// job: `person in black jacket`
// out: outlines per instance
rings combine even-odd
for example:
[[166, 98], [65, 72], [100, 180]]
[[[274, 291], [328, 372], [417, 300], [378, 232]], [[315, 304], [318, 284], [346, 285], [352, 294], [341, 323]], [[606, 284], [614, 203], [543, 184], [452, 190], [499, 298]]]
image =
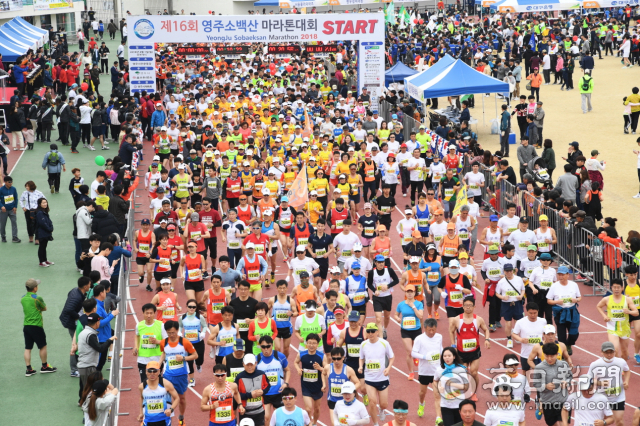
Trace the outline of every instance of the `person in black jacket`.
[[120, 234], [120, 226], [115, 216], [108, 211], [104, 210], [103, 206], [96, 206], [96, 210], [93, 214], [92, 233], [101, 235], [102, 237], [101, 242], [107, 242], [108, 236], [114, 233]]
[[69, 144], [69, 125], [71, 110], [67, 103], [67, 99], [66, 95], [60, 95], [57, 100], [56, 115], [60, 118], [58, 125], [59, 134], [61, 142], [65, 146]]
[[137, 151], [135, 147], [136, 137], [134, 134], [128, 134], [122, 143], [119, 150], [118, 154], [121, 159], [122, 163], [131, 166], [133, 159], [133, 154]]
[[74, 154], [78, 154], [77, 147], [80, 141], [81, 136], [80, 129], [80, 118], [78, 108], [75, 106], [70, 105], [69, 110], [69, 134], [71, 138], [71, 152]]
[[51, 133], [53, 125], [53, 120], [55, 113], [54, 107], [43, 101], [42, 100], [38, 113], [39, 115], [38, 122], [42, 129], [41, 134], [41, 138], [43, 142], [51, 143]]
[[[78, 278], [77, 287], [73, 289], [68, 293], [67, 298], [59, 318], [64, 328], [67, 329], [72, 339], [74, 337], [76, 329], [76, 322], [79, 318], [79, 312], [81, 311], [83, 302], [90, 288], [91, 280], [87, 277], [82, 276]], [[70, 369], [72, 377], [79, 377], [77, 369], [77, 361], [75, 355], [70, 355]]]
[[55, 264], [47, 260], [47, 252], [46, 252], [48, 243], [52, 238], [52, 233], [54, 229], [52, 222], [49, 216], [49, 209], [48, 202], [45, 198], [41, 198], [37, 201], [38, 205], [36, 212], [35, 237], [39, 244], [38, 250], [39, 264], [40, 267], [48, 267]]
[[123, 199], [121, 195], [124, 191], [123, 185], [116, 185], [113, 189], [113, 194], [110, 198], [109, 206], [108, 210], [116, 219], [119, 225], [120, 230], [118, 233], [122, 239], [125, 235], [127, 220], [126, 215], [129, 210], [130, 206], [130, 201]]

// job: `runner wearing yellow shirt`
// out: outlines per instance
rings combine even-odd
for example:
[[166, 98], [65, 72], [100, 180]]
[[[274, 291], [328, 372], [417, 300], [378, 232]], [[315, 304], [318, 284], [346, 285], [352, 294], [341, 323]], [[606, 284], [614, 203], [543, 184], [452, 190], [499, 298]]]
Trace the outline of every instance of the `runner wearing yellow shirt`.
[[305, 205], [304, 209], [307, 213], [309, 220], [314, 227], [317, 225], [318, 220], [321, 216], [324, 217], [324, 210], [322, 204], [318, 199], [318, 195], [316, 191], [310, 191], [310, 199]]

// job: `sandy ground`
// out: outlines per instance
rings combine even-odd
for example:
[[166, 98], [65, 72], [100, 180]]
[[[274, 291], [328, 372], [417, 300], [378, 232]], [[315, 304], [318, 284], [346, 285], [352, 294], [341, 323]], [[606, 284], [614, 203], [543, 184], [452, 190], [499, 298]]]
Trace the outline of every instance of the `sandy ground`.
[[[640, 204], [640, 200], [631, 197], [638, 193], [637, 160], [632, 151], [639, 149], [636, 140], [640, 135], [640, 126], [636, 135], [623, 133], [623, 114], [622, 98], [631, 94], [631, 87], [640, 86], [640, 66], [623, 69], [619, 59], [610, 56], [600, 60], [595, 58], [595, 68], [592, 75], [594, 79], [594, 91], [592, 95], [593, 111], [584, 115], [581, 109], [581, 99], [578, 84], [583, 72], [578, 67], [574, 73], [574, 90], [568, 92], [560, 90], [560, 85], [541, 86], [540, 96], [546, 115], [543, 131], [543, 138], [552, 140], [556, 157], [557, 167], [554, 173], [554, 181], [562, 172], [562, 168], [565, 163], [561, 157], [566, 156], [569, 142], [578, 141], [582, 151], [588, 159], [592, 150], [597, 148], [600, 152], [599, 161], [606, 161], [606, 169], [603, 173], [605, 186], [604, 190], [603, 215], [618, 218], [618, 232], [625, 237], [628, 230], [636, 230], [640, 228], [633, 218]], [[499, 149], [499, 136], [490, 134], [490, 120], [496, 117], [494, 97], [487, 98], [477, 94], [475, 107], [472, 111], [472, 117], [479, 119], [477, 130], [479, 134], [479, 141], [484, 148], [494, 152]], [[511, 155], [510, 160], [517, 172], [518, 167], [516, 155]], [[482, 98], [485, 106], [484, 127], [482, 116]], [[511, 123], [518, 135], [516, 120], [514, 116]], [[446, 99], [440, 99], [440, 105], [447, 105]], [[503, 101], [498, 100], [498, 110]], [[521, 83], [521, 88], [527, 83]]]

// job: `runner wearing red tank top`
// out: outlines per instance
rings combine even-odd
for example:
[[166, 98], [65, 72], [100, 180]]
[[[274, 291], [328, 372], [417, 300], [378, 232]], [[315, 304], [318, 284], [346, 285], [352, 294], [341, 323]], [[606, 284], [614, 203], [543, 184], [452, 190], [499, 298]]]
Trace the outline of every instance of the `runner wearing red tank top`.
[[393, 411], [394, 419], [386, 424], [385, 426], [415, 426], [417, 425], [407, 420], [408, 412], [409, 407], [407, 402], [398, 399], [393, 402]]
[[150, 229], [150, 220], [145, 218], [141, 222], [142, 229], [134, 233], [133, 255], [136, 259], [137, 268], [137, 272], [139, 276], [139, 282], [143, 283], [146, 268], [147, 276], [147, 291], [153, 291], [150, 285], [152, 277], [152, 264], [149, 263], [151, 249], [155, 243], [155, 234]]
[[[450, 326], [449, 330], [450, 336], [453, 346], [457, 348], [460, 358], [477, 384], [480, 384], [478, 374], [479, 360], [481, 356], [480, 343], [480, 331], [484, 331], [484, 348], [490, 349], [489, 332], [488, 328], [483, 318], [474, 314], [475, 304], [475, 299], [470, 297], [464, 299], [463, 305], [464, 313], [455, 318], [450, 318]], [[478, 397], [474, 394], [471, 398], [473, 401], [477, 401]]]

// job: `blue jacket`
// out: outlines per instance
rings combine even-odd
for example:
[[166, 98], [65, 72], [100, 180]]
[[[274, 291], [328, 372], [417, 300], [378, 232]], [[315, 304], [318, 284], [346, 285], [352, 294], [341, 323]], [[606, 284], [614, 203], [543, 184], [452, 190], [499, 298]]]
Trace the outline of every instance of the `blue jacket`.
[[[8, 188], [4, 185], [0, 187], [0, 208], [4, 207], [8, 211], [18, 207], [18, 195], [17, 191], [15, 187]], [[13, 202], [7, 202], [5, 197], [9, 197], [13, 195]]]
[[104, 302], [96, 299], [97, 305], [97, 309], [96, 313], [102, 318], [100, 321], [100, 326], [98, 329], [98, 339], [100, 343], [104, 342], [112, 337], [111, 330], [111, 326], [110, 322], [115, 317], [110, 312], [108, 315], [104, 307]]
[[[43, 169], [47, 170], [48, 173], [61, 173], [64, 163], [65, 165], [65, 160], [62, 154], [56, 150], [51, 150], [53, 151], [48, 151], [45, 155], [43, 159], [42, 166]], [[49, 157], [52, 152], [54, 152], [58, 154], [59, 161], [55, 164], [49, 161]]]
[[[121, 258], [121, 254], [128, 258], [132, 257], [131, 256], [131, 252], [125, 249], [121, 245], [115, 246], [111, 253], [108, 257], [109, 265], [112, 266], [114, 261]], [[120, 272], [121, 262], [118, 262], [113, 271], [112, 276], [118, 276], [119, 272]]]
[[151, 127], [156, 127], [160, 126], [160, 127], [165, 125], [166, 117], [166, 113], [162, 110], [157, 110], [153, 112], [151, 119]]
[[44, 73], [44, 77], [43, 82], [44, 86], [49, 87], [53, 85], [53, 81], [51, 71], [49, 70], [45, 70]]
[[117, 84], [119, 80], [120, 76], [119, 70], [114, 66], [112, 66], [110, 70], [111, 77], [111, 81], [113, 84]]
[[24, 83], [24, 76], [23, 72], [28, 72], [30, 68], [26, 67], [23, 68], [18, 65], [14, 65], [13, 70], [14, 75], [16, 83]]
[[569, 308], [564, 308], [558, 305], [553, 305], [552, 310], [554, 317], [558, 322], [559, 324], [563, 324], [570, 323], [569, 331], [569, 335], [577, 335], [580, 323], [580, 315], [577, 309], [577, 303], [575, 305]]
[[36, 212], [36, 223], [35, 236], [37, 240], [48, 240], [52, 235], [54, 228], [51, 220], [48, 213], [41, 210]]

